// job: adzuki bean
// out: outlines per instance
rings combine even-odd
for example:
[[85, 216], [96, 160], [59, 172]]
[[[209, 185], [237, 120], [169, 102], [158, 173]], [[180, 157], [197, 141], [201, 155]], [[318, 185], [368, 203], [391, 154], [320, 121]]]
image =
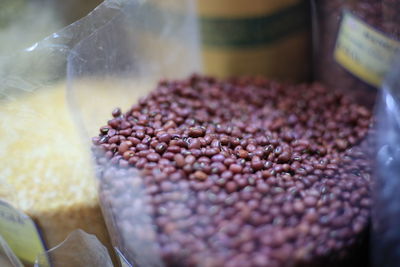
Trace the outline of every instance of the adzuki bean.
[[[125, 113], [117, 109], [113, 111], [114, 121], [101, 129], [98, 138], [93, 139], [93, 148], [99, 165], [100, 195], [105, 215], [116, 245], [129, 261], [140, 266], [221, 266], [327, 266], [348, 256], [359, 240], [368, 223], [370, 202], [369, 185], [371, 166], [363, 147], [371, 118], [369, 110], [352, 102], [340, 93], [335, 93], [319, 84], [303, 85], [282, 84], [262, 78], [237, 78], [219, 81], [212, 78], [194, 75], [184, 80], [161, 81], [156, 89]], [[125, 121], [130, 123], [129, 128], [122, 127]], [[126, 138], [121, 142], [121, 130]], [[109, 138], [110, 131], [115, 133]]]

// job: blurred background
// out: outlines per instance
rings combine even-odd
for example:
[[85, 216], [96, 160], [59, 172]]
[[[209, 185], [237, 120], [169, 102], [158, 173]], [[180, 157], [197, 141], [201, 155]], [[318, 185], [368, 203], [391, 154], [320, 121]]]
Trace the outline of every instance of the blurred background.
[[[297, 0], [254, 0], [250, 2], [243, 0], [222, 0], [216, 1], [208, 0], [196, 1], [198, 19], [200, 27], [200, 37], [202, 41], [202, 58], [206, 73], [223, 77], [241, 74], [267, 75], [273, 78], [296, 81], [305, 81], [311, 78], [311, 50], [310, 27], [311, 23], [309, 7], [309, 1]], [[103, 1], [97, 0], [88, 0], [84, 1], [74, 0], [63, 1], [51, 0], [2, 0], [0, 12], [0, 37], [2, 41], [0, 45], [0, 55], [2, 55], [28, 47], [39, 40], [85, 16]], [[156, 8], [162, 9], [169, 5], [152, 1]]]

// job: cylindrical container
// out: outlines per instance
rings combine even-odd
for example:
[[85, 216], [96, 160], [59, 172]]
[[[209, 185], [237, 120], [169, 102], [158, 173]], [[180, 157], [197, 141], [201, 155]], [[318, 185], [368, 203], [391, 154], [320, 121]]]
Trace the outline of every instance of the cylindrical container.
[[272, 0], [268, 1], [260, 0], [247, 1], [243, 0], [202, 0], [197, 2], [201, 30], [202, 46], [202, 51], [205, 73], [222, 77], [237, 75], [263, 75], [273, 78], [297, 81], [303, 81], [309, 78], [309, 41], [308, 10], [307, 1], [299, 0]]
[[390, 66], [393, 56], [400, 48], [398, 40], [400, 36], [400, 18], [397, 14], [400, 9], [400, 1], [394, 0], [314, 0], [312, 1], [313, 19], [314, 51], [315, 64], [314, 70], [315, 78], [333, 88], [342, 90], [351, 95], [357, 100], [371, 106], [374, 102], [377, 88], [381, 85], [383, 79]]
[[91, 11], [98, 5], [103, 1], [101, 0], [89, 0], [83, 1], [75, 0], [63, 1], [51, 0], [47, 0], [53, 7], [59, 16], [61, 21], [66, 25], [72, 23], [88, 14]]

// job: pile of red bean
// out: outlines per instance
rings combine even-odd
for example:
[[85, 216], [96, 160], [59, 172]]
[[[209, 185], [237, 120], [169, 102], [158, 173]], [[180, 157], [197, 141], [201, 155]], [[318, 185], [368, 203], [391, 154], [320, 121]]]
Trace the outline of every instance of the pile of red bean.
[[100, 195], [104, 211], [114, 242], [130, 262], [142, 266], [205, 266], [323, 266], [346, 258], [350, 250], [355, 247], [368, 223], [370, 202], [369, 183], [371, 170], [370, 161], [362, 149], [371, 121], [370, 112], [342, 95], [317, 84], [307, 85], [287, 85], [261, 78], [237, 78], [219, 81], [213, 78], [194, 75], [184, 80], [161, 81], [155, 90], [123, 114], [119, 108], [112, 112], [113, 117], [93, 140], [100, 175]]
[[391, 38], [400, 39], [400, 17], [398, 13], [400, 9], [400, 0], [358, 0], [354, 1], [332, 0], [313, 0], [315, 10], [313, 28], [313, 33], [316, 39], [314, 50], [315, 50], [315, 68], [316, 78], [330, 87], [347, 93], [352, 95], [354, 99], [369, 106], [374, 104], [376, 93], [376, 88], [370, 86], [351, 74], [334, 61], [334, 50], [343, 12], [348, 11], [355, 15], [370, 26], [379, 30]]

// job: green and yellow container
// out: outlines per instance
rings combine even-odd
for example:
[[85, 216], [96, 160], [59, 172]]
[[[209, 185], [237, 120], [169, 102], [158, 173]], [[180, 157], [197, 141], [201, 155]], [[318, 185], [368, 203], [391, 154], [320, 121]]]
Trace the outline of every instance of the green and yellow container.
[[308, 80], [310, 73], [310, 47], [308, 2], [300, 0], [198, 0], [197, 7], [200, 21], [202, 45], [202, 51], [205, 73], [222, 77], [247, 74], [252, 75], [263, 75], [282, 80], [301, 81]]

